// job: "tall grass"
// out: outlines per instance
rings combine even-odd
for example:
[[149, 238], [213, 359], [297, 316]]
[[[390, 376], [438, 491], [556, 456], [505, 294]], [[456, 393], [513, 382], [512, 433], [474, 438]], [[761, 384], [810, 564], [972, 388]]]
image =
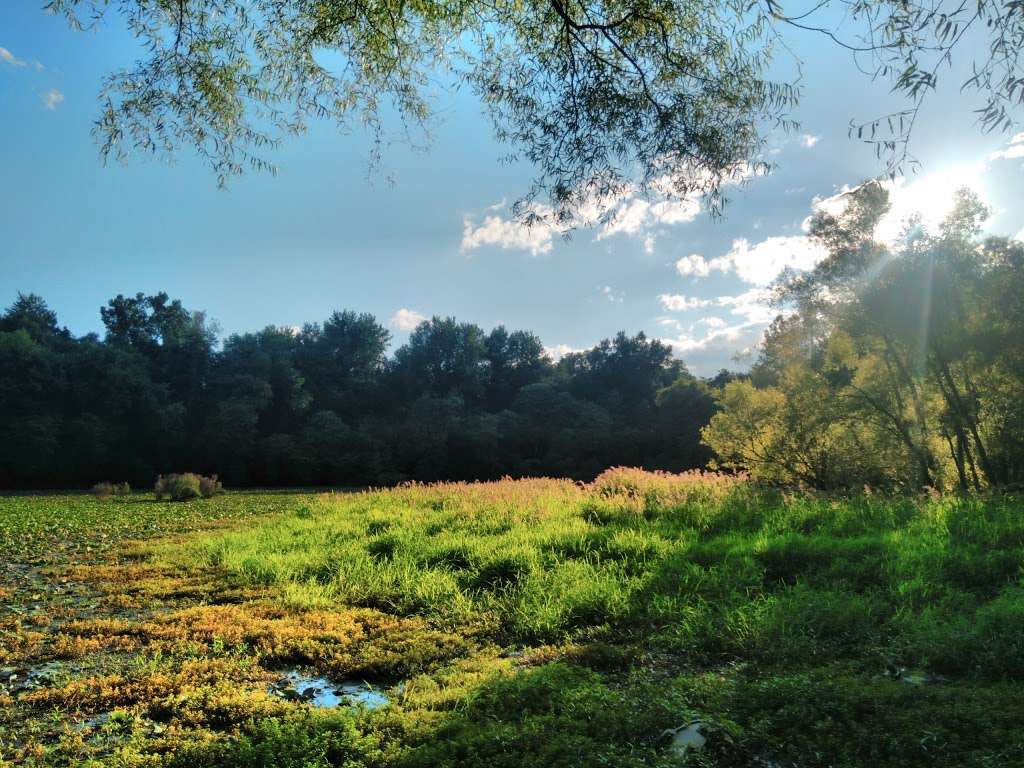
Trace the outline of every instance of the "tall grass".
[[631, 638], [697, 665], [744, 659], [795, 666], [842, 661], [880, 670], [887, 664], [929, 668], [947, 674], [1024, 679], [1024, 515], [1018, 498], [889, 498], [867, 495], [842, 500], [788, 495], [756, 487], [740, 478], [704, 473], [674, 475], [615, 468], [588, 485], [558, 480], [506, 480], [496, 483], [409, 485], [391, 490], [317, 497], [294, 512], [257, 526], [205, 540], [191, 555], [245, 583], [280, 587], [288, 602], [296, 606], [353, 605], [424, 617], [443, 629], [472, 628], [506, 644]]

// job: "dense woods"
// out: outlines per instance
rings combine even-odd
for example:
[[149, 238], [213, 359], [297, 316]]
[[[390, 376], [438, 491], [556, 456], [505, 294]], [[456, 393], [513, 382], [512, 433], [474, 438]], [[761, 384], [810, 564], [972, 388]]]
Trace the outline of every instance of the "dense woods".
[[554, 475], [589, 479], [609, 465], [628, 464], [676, 470], [704, 465], [709, 456], [698, 435], [714, 407], [709, 387], [689, 374], [667, 346], [643, 336], [623, 334], [553, 363], [535, 334], [498, 327], [487, 333], [477, 325], [436, 317], [418, 327], [392, 357], [386, 355], [391, 334], [372, 315], [343, 311], [299, 329], [271, 327], [227, 338], [221, 345], [207, 317], [164, 295], [117, 296], [100, 310], [106, 334], [73, 337], [38, 295], [20, 295], [0, 319], [0, 484], [7, 488], [86, 486], [103, 479], [151, 485], [157, 474], [185, 470], [217, 474], [229, 485], [388, 484], [404, 480], [483, 479], [511, 475]]

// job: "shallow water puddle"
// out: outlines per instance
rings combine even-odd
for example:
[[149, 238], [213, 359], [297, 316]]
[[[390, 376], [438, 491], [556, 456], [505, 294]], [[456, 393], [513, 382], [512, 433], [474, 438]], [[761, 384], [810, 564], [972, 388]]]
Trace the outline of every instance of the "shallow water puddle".
[[363, 681], [347, 680], [339, 682], [333, 682], [327, 678], [291, 669], [270, 687], [270, 692], [289, 700], [303, 701], [320, 708], [334, 708], [340, 706], [362, 706], [368, 709], [377, 709], [390, 703], [386, 689]]
[[23, 667], [6, 667], [0, 668], [0, 689], [5, 690], [10, 693], [19, 693], [53, 685], [72, 676], [80, 671], [80, 666], [64, 661], [56, 660]]

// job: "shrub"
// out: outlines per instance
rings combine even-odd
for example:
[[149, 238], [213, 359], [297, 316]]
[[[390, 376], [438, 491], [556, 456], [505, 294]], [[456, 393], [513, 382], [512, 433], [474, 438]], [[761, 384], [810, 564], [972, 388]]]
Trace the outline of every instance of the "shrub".
[[200, 492], [203, 498], [210, 498], [223, 493], [223, 487], [216, 474], [211, 476], [199, 476], [199, 482]]
[[94, 496], [101, 500], [106, 500], [114, 496], [122, 497], [130, 495], [131, 490], [130, 485], [126, 482], [116, 483], [112, 483], [108, 481], [103, 481], [94, 485], [91, 490]]
[[661, 471], [648, 471], [640, 468], [626, 467], [611, 467], [597, 476], [590, 487], [595, 494], [602, 498], [623, 497], [642, 501], [649, 505], [659, 506], [721, 498], [738, 485], [746, 481], [746, 475], [693, 470], [675, 474]]
[[157, 500], [161, 500], [166, 497], [173, 501], [185, 501], [197, 498], [210, 498], [223, 492], [223, 488], [216, 475], [208, 477], [190, 473], [161, 475], [157, 479], [154, 488]]

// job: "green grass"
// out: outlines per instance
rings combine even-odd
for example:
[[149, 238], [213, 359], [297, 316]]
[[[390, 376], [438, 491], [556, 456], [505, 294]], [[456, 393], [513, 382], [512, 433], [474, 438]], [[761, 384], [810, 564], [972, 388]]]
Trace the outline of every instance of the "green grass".
[[[670, 477], [621, 470], [608, 473], [591, 486], [547, 480], [409, 487], [357, 494], [236, 495], [178, 506], [41, 497], [0, 499], [0, 541], [11, 542], [34, 524], [55, 525], [62, 502], [70, 509], [63, 535], [80, 543], [47, 558], [47, 579], [80, 579], [99, 594], [100, 611], [71, 609], [66, 621], [33, 634], [25, 617], [0, 627], [19, 639], [0, 666], [67, 656], [93, 642], [75, 670], [47, 687], [12, 695], [7, 717], [0, 714], [0, 756], [33, 764], [241, 766], [671, 766], [1024, 766], [1024, 570], [1024, 506], [1018, 497], [917, 499], [864, 496], [841, 500], [784, 494], [717, 477]], [[338, 679], [355, 676], [390, 686], [394, 703], [379, 711], [318, 710], [266, 696], [264, 683], [285, 663], [308, 665]], [[700, 719], [708, 739], [705, 749], [682, 756], [670, 749], [670, 729]], [[120, 715], [110, 733], [74, 730], [67, 723], [116, 708]], [[100, 524], [112, 543], [89, 570], [75, 565]]]

